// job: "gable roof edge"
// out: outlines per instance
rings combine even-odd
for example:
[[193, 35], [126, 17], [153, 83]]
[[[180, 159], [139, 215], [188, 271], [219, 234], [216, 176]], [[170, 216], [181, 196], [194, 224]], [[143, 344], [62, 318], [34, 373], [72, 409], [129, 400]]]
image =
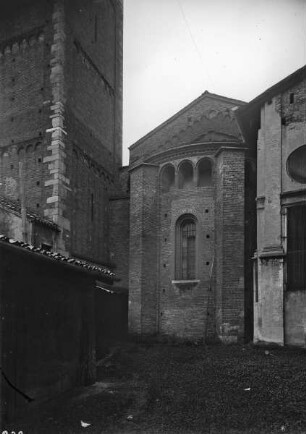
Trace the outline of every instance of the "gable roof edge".
[[209, 91], [205, 90], [201, 95], [176, 113], [149, 132], [138, 140], [127, 149], [131, 150], [134, 149], [147, 139], [165, 126], [170, 123], [182, 114], [206, 97], [211, 97], [211, 98], [225, 101], [234, 103], [234, 104], [242, 106], [248, 103], [243, 101], [222, 96], [217, 94], [211, 93]]

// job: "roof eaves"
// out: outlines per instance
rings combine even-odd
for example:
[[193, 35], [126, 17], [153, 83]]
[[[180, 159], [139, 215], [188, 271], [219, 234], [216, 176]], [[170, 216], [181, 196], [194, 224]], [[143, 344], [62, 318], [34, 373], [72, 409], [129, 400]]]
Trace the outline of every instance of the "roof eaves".
[[57, 252], [49, 251], [42, 248], [39, 248], [24, 242], [18, 241], [8, 237], [0, 234], [0, 241], [10, 244], [15, 246], [43, 256], [46, 256], [53, 260], [60, 261], [67, 264], [75, 266], [80, 267], [89, 272], [97, 273], [109, 279], [110, 280], [114, 280], [115, 274], [111, 270], [106, 267], [100, 267], [81, 260], [69, 257], [64, 256]]
[[[28, 219], [37, 223], [47, 226], [56, 231], [59, 232], [60, 230], [57, 224], [50, 220], [39, 215], [33, 211], [27, 208], [26, 213]], [[3, 196], [0, 196], [0, 206], [1, 208], [20, 216], [21, 214], [21, 206], [18, 202], [11, 200], [8, 199]]]
[[269, 88], [249, 102], [246, 106], [240, 108], [239, 111], [247, 110], [254, 106], [259, 105], [266, 101], [270, 99], [274, 96], [285, 91], [289, 88], [294, 84], [306, 78], [306, 65], [303, 66], [280, 81]]

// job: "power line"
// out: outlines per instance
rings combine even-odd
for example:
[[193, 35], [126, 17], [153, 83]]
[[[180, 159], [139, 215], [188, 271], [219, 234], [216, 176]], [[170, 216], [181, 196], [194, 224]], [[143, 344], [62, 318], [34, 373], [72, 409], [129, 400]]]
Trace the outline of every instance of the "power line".
[[208, 69], [205, 68], [204, 63], [202, 56], [195, 39], [191, 30], [190, 27], [189, 23], [185, 14], [184, 11], [183, 7], [180, 0], [176, 0], [182, 15], [183, 19], [184, 22], [186, 26], [190, 37], [193, 44], [195, 50], [197, 54], [198, 55], [203, 68], [205, 71], [209, 81], [211, 85], [213, 85], [213, 81], [209, 73]]

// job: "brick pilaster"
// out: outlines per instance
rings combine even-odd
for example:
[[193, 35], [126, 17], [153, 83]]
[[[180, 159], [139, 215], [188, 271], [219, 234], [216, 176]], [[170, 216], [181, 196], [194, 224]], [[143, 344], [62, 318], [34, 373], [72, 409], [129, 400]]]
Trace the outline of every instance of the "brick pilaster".
[[158, 180], [158, 167], [147, 164], [143, 164], [131, 171], [131, 191], [130, 214], [130, 263], [129, 286], [129, 329], [131, 333], [140, 334], [154, 334], [157, 330], [157, 230], [157, 208], [158, 198], [157, 194]]
[[244, 185], [244, 174], [245, 160], [244, 149], [236, 148], [223, 148], [218, 152], [217, 159], [217, 181], [216, 192], [216, 319], [217, 333], [220, 339], [226, 342], [236, 342], [243, 336], [244, 328], [244, 215], [245, 190]]

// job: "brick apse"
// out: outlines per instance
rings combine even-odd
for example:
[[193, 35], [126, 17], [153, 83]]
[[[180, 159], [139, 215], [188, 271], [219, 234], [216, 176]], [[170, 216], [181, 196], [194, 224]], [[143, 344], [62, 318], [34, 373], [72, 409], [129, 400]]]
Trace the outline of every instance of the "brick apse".
[[130, 147], [130, 249], [129, 272], [129, 326], [132, 334], [159, 334], [198, 340], [220, 339], [225, 342], [236, 342], [245, 336], [244, 312], [253, 300], [245, 280], [245, 274], [251, 263], [245, 261], [244, 243], [246, 219], [246, 196], [254, 194], [250, 186], [246, 186], [245, 165], [253, 166], [254, 157], [242, 137], [234, 111], [245, 103], [206, 92], [199, 98]]
[[118, 0], [106, 0], [102, 2], [87, 0], [12, 0], [2, 9], [0, 22], [0, 195], [20, 202], [20, 181], [24, 179], [24, 198], [26, 207], [55, 223], [60, 230], [52, 248], [62, 253], [101, 262], [109, 262], [108, 198], [113, 195], [117, 188], [118, 170], [121, 165], [122, 125], [122, 2]]

